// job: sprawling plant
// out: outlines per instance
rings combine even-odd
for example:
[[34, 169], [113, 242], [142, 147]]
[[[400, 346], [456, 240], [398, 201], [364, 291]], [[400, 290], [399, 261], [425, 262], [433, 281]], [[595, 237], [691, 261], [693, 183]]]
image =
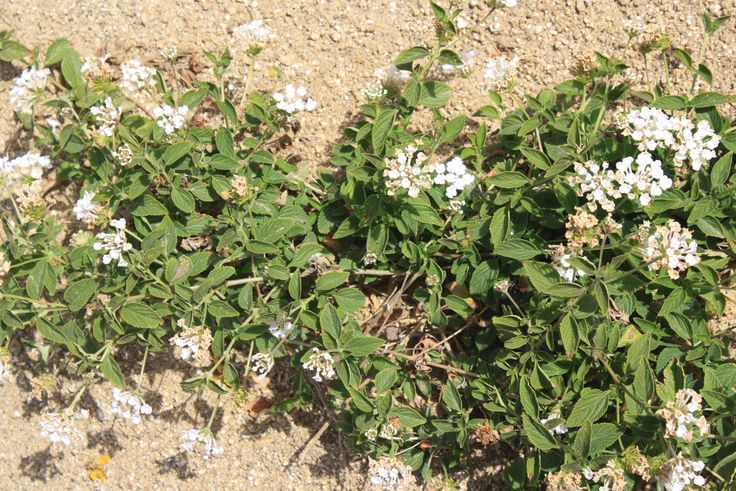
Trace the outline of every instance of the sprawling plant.
[[[371, 466], [374, 484], [391, 489], [413, 479], [406, 466], [428, 479], [437, 463], [454, 470], [472, 445], [505, 444], [515, 456], [504, 473], [513, 489], [629, 489], [635, 483], [653, 483], [665, 490], [731, 486], [736, 468], [736, 367], [731, 356], [735, 309], [729, 298], [736, 245], [736, 183], [732, 163], [736, 132], [719, 107], [734, 100], [717, 92], [696, 92], [701, 82], [712, 83], [709, 69], [663, 36], [646, 40], [642, 51], [663, 59], [665, 78], [648, 91], [634, 90], [625, 62], [599, 54], [578, 64], [575, 78], [533, 96], [518, 97], [512, 79], [519, 60], [495, 57], [486, 68], [489, 103], [471, 116], [446, 117], [451, 91], [447, 78], [469, 70], [473, 53], [454, 50], [470, 29], [459, 8], [432, 4], [438, 40], [434, 46], [409, 48], [398, 55], [385, 80], [365, 90], [368, 100], [335, 149], [330, 166], [312, 176], [295, 165], [286, 150], [300, 113], [316, 106], [304, 89], [290, 86], [272, 96], [244, 90], [236, 103], [225, 89], [231, 53], [209, 54], [215, 81], [184, 81], [169, 50], [160, 71], [131, 60], [118, 71], [103, 59], [82, 60], [64, 39], [53, 43], [42, 57], [4, 36], [0, 42], [2, 58], [32, 60], [10, 95], [33, 149], [24, 155], [0, 160], [6, 206], [0, 262], [0, 339], [37, 348], [50, 369], [69, 361], [78, 372], [100, 372], [116, 384], [115, 409], [134, 423], [152, 411], [139, 380], [133, 391], [116, 361], [122, 352], [143, 353], [142, 374], [148, 352], [173, 349], [176, 356], [202, 369], [182, 382], [187, 387], [243, 397], [253, 376], [266, 377], [280, 358], [293, 365], [293, 394], [273, 409], [317, 407], [340, 415], [339, 428], [360, 450], [377, 457]], [[53, 167], [57, 181], [80, 195], [72, 210], [48, 203], [43, 177]], [[183, 448], [203, 447], [205, 458], [223, 452], [209, 426], [185, 433]], [[253, 43], [247, 51], [251, 64], [272, 32], [258, 21], [239, 28]], [[669, 68], [675, 59], [692, 77], [689, 94], [673, 94]], [[73, 428], [58, 414], [42, 430], [54, 439], [68, 444]], [[727, 19], [704, 16], [704, 44]], [[488, 14], [516, 3], [491, 1]]]

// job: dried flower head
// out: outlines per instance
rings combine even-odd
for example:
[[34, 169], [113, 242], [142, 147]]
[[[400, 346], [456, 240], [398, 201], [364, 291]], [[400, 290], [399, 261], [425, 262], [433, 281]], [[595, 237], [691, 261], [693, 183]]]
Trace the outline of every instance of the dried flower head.
[[670, 220], [664, 225], [657, 225], [653, 230], [650, 222], [646, 221], [640, 226], [638, 235], [641, 242], [639, 250], [643, 258], [649, 265], [650, 270], [655, 271], [665, 269], [671, 279], [678, 279], [681, 273], [700, 262], [697, 249], [697, 244], [692, 238], [692, 231], [683, 227], [676, 220]]
[[707, 484], [705, 478], [700, 474], [705, 468], [705, 464], [701, 461], [694, 461], [684, 458], [681, 453], [675, 457], [671, 458], [660, 467], [657, 479], [658, 485], [663, 487], [667, 491], [682, 491], [699, 487], [703, 487]]
[[180, 319], [176, 325], [183, 330], [172, 337], [169, 342], [175, 347], [175, 356], [185, 361], [193, 362], [196, 364], [206, 364], [210, 362], [209, 351], [212, 341], [212, 336], [210, 331], [201, 326], [187, 327], [185, 319]]
[[258, 379], [264, 379], [274, 366], [274, 359], [272, 355], [268, 353], [255, 353], [251, 358], [251, 370], [258, 374]]
[[481, 445], [485, 447], [496, 443], [500, 440], [500, 436], [498, 432], [490, 426], [489, 422], [484, 422], [476, 428], [475, 434], [475, 438], [477, 442]]
[[590, 479], [595, 483], [601, 484], [600, 491], [624, 491], [626, 488], [626, 478], [624, 470], [617, 464], [615, 460], [612, 459], [607, 462], [607, 465], [593, 473]]
[[583, 491], [588, 488], [582, 485], [582, 476], [577, 473], [562, 471], [557, 472], [550, 472], [546, 474], [545, 481], [548, 491]]

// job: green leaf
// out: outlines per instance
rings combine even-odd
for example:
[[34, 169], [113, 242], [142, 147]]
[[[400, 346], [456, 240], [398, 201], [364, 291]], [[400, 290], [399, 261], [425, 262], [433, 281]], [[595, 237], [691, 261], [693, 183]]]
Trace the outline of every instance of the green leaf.
[[396, 416], [403, 427], [412, 428], [424, 424], [427, 420], [417, 411], [411, 407], [401, 406], [394, 406], [389, 413], [389, 416]]
[[69, 42], [66, 38], [61, 38], [54, 41], [47, 49], [45, 55], [45, 64], [48, 66], [54, 65], [61, 62], [67, 49], [69, 49]]
[[214, 300], [209, 303], [208, 308], [208, 313], [218, 318], [224, 318], [237, 317], [239, 316], [239, 312], [229, 304], [223, 301], [219, 300]]
[[458, 314], [464, 319], [466, 319], [472, 314], [473, 310], [466, 300], [458, 296], [454, 295], [449, 295], [445, 298], [445, 302], [448, 308], [449, 308]]
[[525, 412], [529, 415], [534, 417], [538, 417], [539, 408], [536, 394], [531, 386], [527, 377], [524, 376], [520, 379], [519, 386], [520, 401]]
[[529, 183], [529, 179], [523, 173], [516, 171], [497, 171], [496, 174], [488, 179], [489, 184], [490, 184], [503, 189], [514, 189], [522, 187]]
[[376, 337], [360, 335], [356, 335], [349, 339], [345, 344], [344, 349], [350, 352], [353, 356], [360, 357], [366, 356], [374, 352], [384, 345], [386, 343], [381, 339]]
[[457, 388], [452, 380], [448, 380], [444, 387], [443, 387], [441, 396], [444, 404], [452, 411], [458, 412], [462, 411], [462, 400], [459, 392]]
[[567, 419], [567, 426], [572, 428], [581, 426], [587, 421], [594, 422], [604, 415], [607, 409], [608, 405], [609, 392], [596, 389], [584, 388], [580, 394], [580, 396], [574, 406], [570, 415]]
[[701, 93], [694, 97], [690, 104], [694, 108], [705, 108], [728, 103], [729, 99], [725, 96], [719, 93], [715, 92], [705, 92]]
[[371, 135], [372, 146], [375, 153], [380, 153], [389, 134], [393, 125], [398, 111], [394, 109], [392, 110], [381, 110], [376, 118], [372, 128]]
[[194, 197], [190, 191], [186, 189], [176, 187], [171, 190], [171, 197], [173, 202], [175, 206], [183, 212], [188, 214], [192, 213], [195, 209], [195, 201]]
[[276, 254], [280, 252], [279, 248], [272, 244], [261, 241], [251, 240], [246, 243], [246, 250], [254, 254]]
[[9, 62], [19, 59], [24, 58], [31, 53], [25, 46], [15, 41], [8, 39], [0, 41], [0, 61]]
[[374, 381], [376, 393], [379, 395], [385, 392], [391, 388], [395, 382], [397, 377], [397, 370], [394, 368], [385, 368], [376, 374]]
[[121, 311], [121, 318], [125, 323], [138, 328], [150, 329], [155, 328], [161, 325], [162, 320], [156, 312], [149, 306], [140, 302], [133, 302], [123, 305]]
[[469, 290], [472, 295], [485, 295], [490, 291], [494, 284], [495, 279], [498, 277], [498, 271], [491, 261], [484, 261], [474, 270], [469, 283]]
[[531, 259], [543, 253], [543, 251], [527, 240], [517, 238], [513, 238], [503, 242], [500, 246], [495, 248], [495, 254], [505, 257], [522, 261]]
[[686, 108], [688, 104], [686, 98], [682, 96], [674, 96], [670, 95], [657, 98], [652, 104], [652, 106], [659, 109], [668, 110], [681, 110]]
[[403, 65], [428, 56], [430, 52], [427, 48], [419, 46], [415, 46], [404, 50], [394, 59], [394, 65], [398, 66]]
[[451, 98], [452, 92], [449, 86], [443, 82], [435, 81], [426, 81], [421, 83], [419, 95], [418, 104], [431, 108], [436, 108], [441, 107], [447, 104]]
[[104, 358], [100, 365], [100, 369], [103, 375], [117, 387], [120, 389], [125, 389], [125, 381], [121, 370], [119, 366], [109, 353]]
[[328, 272], [321, 276], [316, 280], [315, 285], [317, 291], [321, 292], [325, 292], [333, 290], [347, 281], [349, 277], [349, 272]]
[[592, 429], [592, 425], [590, 421], [586, 421], [581, 427], [576, 434], [573, 446], [573, 450], [577, 458], [582, 459], [587, 458], [590, 453], [591, 447]]
[[563, 345], [565, 349], [568, 359], [572, 359], [576, 352], [579, 342], [579, 336], [577, 323], [570, 313], [562, 318], [560, 325], [560, 333]]
[[95, 292], [98, 287], [97, 281], [91, 278], [87, 278], [70, 283], [64, 293], [64, 299], [69, 305], [69, 307], [72, 312], [76, 312], [80, 310], [84, 307]]
[[46, 281], [46, 277], [49, 273], [50, 265], [46, 259], [39, 260], [26, 278], [26, 291], [29, 297], [33, 299], [40, 299]]
[[334, 293], [333, 295], [337, 304], [346, 311], [351, 313], [356, 312], [364, 306], [366, 299], [365, 295], [357, 288], [343, 288]]
[[341, 329], [342, 323], [337, 311], [333, 306], [328, 304], [322, 310], [319, 317], [321, 330], [333, 338], [333, 340], [337, 342], [341, 336]]
[[723, 185], [728, 179], [731, 173], [733, 166], [732, 167], [733, 152], [728, 152], [721, 157], [714, 165], [711, 171], [711, 182], [713, 187]]
[[595, 456], [605, 450], [618, 440], [619, 437], [622, 433], [614, 423], [597, 423], [592, 425], [589, 453], [591, 456]]
[[159, 201], [150, 194], [144, 194], [132, 208], [130, 213], [135, 216], [163, 216], [168, 215], [168, 209]]
[[170, 165], [177, 161], [181, 158], [186, 155], [190, 152], [194, 145], [193, 142], [185, 141], [176, 143], [168, 147], [165, 151], [163, 155], [163, 160], [166, 165]]
[[542, 152], [538, 150], [528, 147], [521, 147], [520, 150], [521, 152], [533, 166], [543, 170], [549, 169], [551, 165], [549, 158]]
[[81, 65], [82, 67], [81, 59], [78, 53], [72, 49], [65, 50], [61, 65], [62, 74], [67, 83], [73, 88], [76, 88], [84, 85], [84, 80], [81, 73]]
[[544, 452], [557, 448], [557, 443], [548, 430], [535, 418], [525, 413], [522, 415], [523, 427], [528, 439], [531, 443], [533, 445], [541, 451]]
[[466, 118], [463, 114], [447, 122], [442, 128], [440, 132], [440, 135], [437, 141], [437, 145], [441, 145], [452, 141], [458, 136], [465, 126]]

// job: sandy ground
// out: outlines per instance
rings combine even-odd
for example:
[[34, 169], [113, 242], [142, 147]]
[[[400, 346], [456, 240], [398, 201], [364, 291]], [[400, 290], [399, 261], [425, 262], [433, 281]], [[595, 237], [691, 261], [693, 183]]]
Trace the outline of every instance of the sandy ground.
[[[181, 53], [198, 55], [202, 49], [218, 50], [228, 45], [236, 53], [230, 80], [238, 88], [243, 74], [242, 46], [233, 45], [232, 28], [254, 19], [262, 19], [279, 33], [259, 59], [251, 86], [268, 91], [278, 90], [288, 83], [302, 84], [320, 104], [315, 112], [298, 116], [303, 125], [293, 148], [309, 167], [327, 162], [331, 145], [340, 138], [340, 128], [354, 116], [365, 85], [376, 80], [376, 69], [385, 69], [400, 49], [432, 39], [432, 20], [425, 0], [274, 0], [270, 1], [194, 0], [139, 1], [129, 0], [5, 0], [0, 9], [0, 29], [13, 29], [21, 42], [44, 47], [58, 37], [67, 37], [84, 56], [105, 52], [119, 62], [136, 56], [147, 63], [159, 59], [161, 49], [176, 45]], [[50, 406], [29, 393], [26, 375], [19, 366], [15, 382], [0, 388], [0, 486], [4, 489], [146, 489], [362, 489], [365, 484], [365, 463], [356, 457], [343, 464], [336, 434], [331, 429], [304, 452], [302, 448], [322, 423], [316, 411], [285, 416], [263, 413], [254, 421], [245, 410], [228, 403], [216, 425], [225, 447], [225, 456], [206, 462], [176, 454], [180, 431], [203, 423], [211, 410], [212, 398], [197, 400], [177, 386], [183, 375], [162, 354], [143, 386], [154, 402], [155, 417], [136, 427], [109, 417], [110, 386], [97, 382], [83, 402], [93, 415], [79, 424], [86, 433], [87, 444], [62, 451], [50, 449], [38, 431], [39, 416]], [[697, 52], [701, 35], [699, 13], [705, 8], [734, 14], [735, 2], [652, 0], [521, 0], [518, 8], [496, 13], [490, 27], [466, 39], [461, 49], [476, 49], [475, 70], [467, 77], [453, 82], [456, 98], [448, 113], [480, 107], [483, 103], [483, 68], [488, 59], [500, 53], [524, 59], [519, 76], [519, 89], [531, 92], [566, 79], [576, 59], [594, 51], [621, 56], [626, 40], [621, 19], [641, 17], [644, 22], [658, 24], [670, 34], [675, 45]], [[716, 89], [733, 93], [736, 86], [736, 72], [733, 68], [736, 31], [733, 21], [713, 39], [706, 59], [714, 74]], [[475, 467], [472, 477], [459, 479], [469, 490], [498, 487], [486, 478], [493, 455], [487, 455]], [[85, 464], [106, 453], [111, 456], [104, 483], [91, 483]], [[0, 103], [0, 153], [14, 128], [9, 107]], [[12, 72], [0, 69], [0, 100], [6, 101]], [[483, 0], [469, 0], [468, 18], [477, 20], [484, 13]], [[62, 398], [68, 401], [79, 381], [65, 380]], [[674, 71], [674, 79], [682, 84], [687, 77], [681, 68]], [[633, 67], [643, 76], [643, 58], [635, 57]], [[659, 77], [659, 67], [650, 62], [650, 78]], [[132, 362], [128, 376], [137, 371]], [[97, 405], [105, 409], [98, 416]]]

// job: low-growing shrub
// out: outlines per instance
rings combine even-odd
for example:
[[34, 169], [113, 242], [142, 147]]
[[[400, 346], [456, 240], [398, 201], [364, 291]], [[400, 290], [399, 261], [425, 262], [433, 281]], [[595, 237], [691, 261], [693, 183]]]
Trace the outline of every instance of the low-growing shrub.
[[[0, 338], [6, 347], [16, 340], [39, 351], [44, 366], [68, 365], [79, 373], [101, 373], [114, 384], [116, 413], [136, 422], [152, 412], [139, 381], [133, 386], [116, 362], [122, 352], [143, 352], [141, 374], [149, 352], [167, 351], [202, 370], [181, 382], [191, 389], [245, 397], [253, 376], [265, 377], [279, 358], [294, 367], [293, 393], [273, 410], [307, 409], [339, 414], [339, 427], [359, 451], [372, 455], [372, 482], [389, 490], [414, 479], [408, 468], [429, 479], [437, 465], [456, 470], [472, 446], [504, 445], [515, 456], [505, 468], [507, 482], [512, 489], [627, 489], [647, 483], [669, 490], [732, 486], [735, 468], [736, 367], [731, 356], [735, 309], [728, 298], [736, 248], [736, 183], [732, 163], [736, 137], [730, 118], [718, 109], [734, 102], [733, 97], [695, 89], [713, 78], [707, 67], [664, 37], [646, 38], [640, 45], [651, 59], [662, 58], [664, 78], [648, 90], [635, 89], [625, 62], [601, 54], [580, 61], [574, 78], [535, 95], [518, 96], [512, 78], [519, 60], [497, 57], [487, 64], [488, 104], [473, 114], [447, 118], [451, 76], [467, 72], [473, 54], [454, 50], [470, 30], [459, 7], [432, 5], [438, 38], [432, 47], [411, 47], [398, 55], [385, 80], [366, 89], [367, 100], [326, 166], [309, 175], [282, 151], [299, 127], [299, 113], [316, 107], [304, 89], [291, 85], [272, 95], [244, 91], [238, 98], [225, 88], [231, 52], [207, 53], [215, 79], [187, 81], [176, 72], [175, 51], [167, 50], [159, 71], [133, 60], [116, 67], [101, 59], [84, 59], [63, 39], [32, 53], [6, 35], [0, 41], [0, 59], [30, 61], [10, 95], [32, 148], [27, 154], [0, 160], [4, 204], [1, 253]], [[209, 426], [186, 432], [182, 449], [202, 446], [206, 458], [223, 452]], [[70, 444], [74, 430], [67, 411], [46, 421], [42, 431], [53, 440]], [[251, 66], [272, 31], [257, 21], [238, 30], [253, 43], [247, 51]], [[73, 208], [48, 202], [45, 174], [80, 195]], [[689, 94], [673, 94], [669, 66], [676, 62], [692, 77]], [[704, 15], [705, 41], [727, 20]], [[488, 14], [517, 2], [490, 1]], [[641, 33], [630, 27], [632, 46]]]

